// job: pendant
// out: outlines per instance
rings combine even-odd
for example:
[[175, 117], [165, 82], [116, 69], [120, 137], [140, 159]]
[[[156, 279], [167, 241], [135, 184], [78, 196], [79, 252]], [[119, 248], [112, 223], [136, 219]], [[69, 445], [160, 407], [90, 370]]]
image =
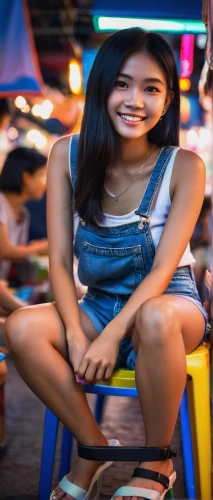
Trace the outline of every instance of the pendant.
[[113, 199], [113, 200], [117, 202], [118, 200], [118, 196], [114, 194], [110, 191], [104, 186], [104, 189], [107, 195]]

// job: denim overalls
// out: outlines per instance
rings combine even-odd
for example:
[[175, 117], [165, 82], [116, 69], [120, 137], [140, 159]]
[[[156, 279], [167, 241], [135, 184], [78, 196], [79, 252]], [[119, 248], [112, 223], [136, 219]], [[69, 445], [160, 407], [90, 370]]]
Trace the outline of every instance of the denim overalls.
[[[85, 223], [82, 219], [78, 225], [74, 247], [74, 253], [79, 261], [78, 272], [80, 281], [89, 288], [87, 294], [79, 301], [79, 305], [91, 319], [99, 334], [105, 327], [121, 310], [134, 291], [149, 273], [153, 264], [155, 250], [149, 225], [150, 212], [167, 166], [175, 147], [170, 146], [164, 148], [161, 152], [154, 168], [140, 204], [136, 212], [140, 217], [139, 221], [114, 227], [98, 227]], [[203, 308], [197, 291], [194, 276], [190, 266], [185, 266], [177, 269], [165, 293], [178, 295], [187, 298], [197, 305], [202, 312], [207, 324], [207, 313]], [[116, 367], [124, 366], [134, 370], [136, 355], [132, 347], [131, 337], [122, 340]], [[70, 163], [72, 184], [75, 189], [76, 175], [76, 165], [78, 142], [78, 136], [74, 134], [71, 144], [71, 153]]]

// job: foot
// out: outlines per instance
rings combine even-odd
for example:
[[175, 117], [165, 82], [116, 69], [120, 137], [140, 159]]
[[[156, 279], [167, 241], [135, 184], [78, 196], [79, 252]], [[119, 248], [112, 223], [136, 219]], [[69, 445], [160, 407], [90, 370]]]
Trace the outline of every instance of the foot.
[[[159, 472], [169, 478], [173, 471], [173, 464], [171, 459], [168, 460], [157, 462], [143, 462], [138, 465], [139, 468], [143, 468]], [[150, 489], [159, 492], [160, 496], [164, 492], [165, 488], [159, 483], [155, 481], [150, 480], [141, 478], [132, 478], [126, 485], [129, 486]], [[134, 497], [136, 496], [128, 497], [116, 496], [115, 499], [118, 500], [143, 500], [143, 497]]]
[[[71, 472], [66, 475], [67, 480], [76, 485], [86, 490], [88, 490], [91, 481], [93, 476], [101, 463], [102, 462], [86, 460], [78, 457], [73, 467]], [[53, 500], [75, 500], [74, 498], [62, 491], [58, 485], [54, 490], [53, 496]], [[99, 445], [108, 445], [107, 441]]]

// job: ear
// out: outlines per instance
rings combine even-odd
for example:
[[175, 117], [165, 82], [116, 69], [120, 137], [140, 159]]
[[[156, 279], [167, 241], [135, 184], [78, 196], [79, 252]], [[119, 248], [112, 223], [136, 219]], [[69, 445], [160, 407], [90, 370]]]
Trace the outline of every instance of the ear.
[[164, 110], [164, 114], [166, 113], [174, 97], [174, 93], [171, 89], [170, 91], [168, 91], [165, 102]]

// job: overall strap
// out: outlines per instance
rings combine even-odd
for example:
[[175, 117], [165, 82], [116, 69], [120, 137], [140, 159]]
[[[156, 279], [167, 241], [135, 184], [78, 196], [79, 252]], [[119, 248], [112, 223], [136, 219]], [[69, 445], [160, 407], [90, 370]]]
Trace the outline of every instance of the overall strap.
[[76, 182], [77, 178], [77, 162], [78, 150], [79, 136], [80, 135], [76, 134], [72, 136], [70, 144], [70, 170], [72, 185], [73, 189], [75, 189]]
[[153, 203], [153, 201], [161, 183], [164, 174], [167, 166], [174, 150], [176, 146], [166, 146], [160, 153], [156, 163], [145, 191], [139, 207], [137, 212], [142, 214], [148, 217]]

